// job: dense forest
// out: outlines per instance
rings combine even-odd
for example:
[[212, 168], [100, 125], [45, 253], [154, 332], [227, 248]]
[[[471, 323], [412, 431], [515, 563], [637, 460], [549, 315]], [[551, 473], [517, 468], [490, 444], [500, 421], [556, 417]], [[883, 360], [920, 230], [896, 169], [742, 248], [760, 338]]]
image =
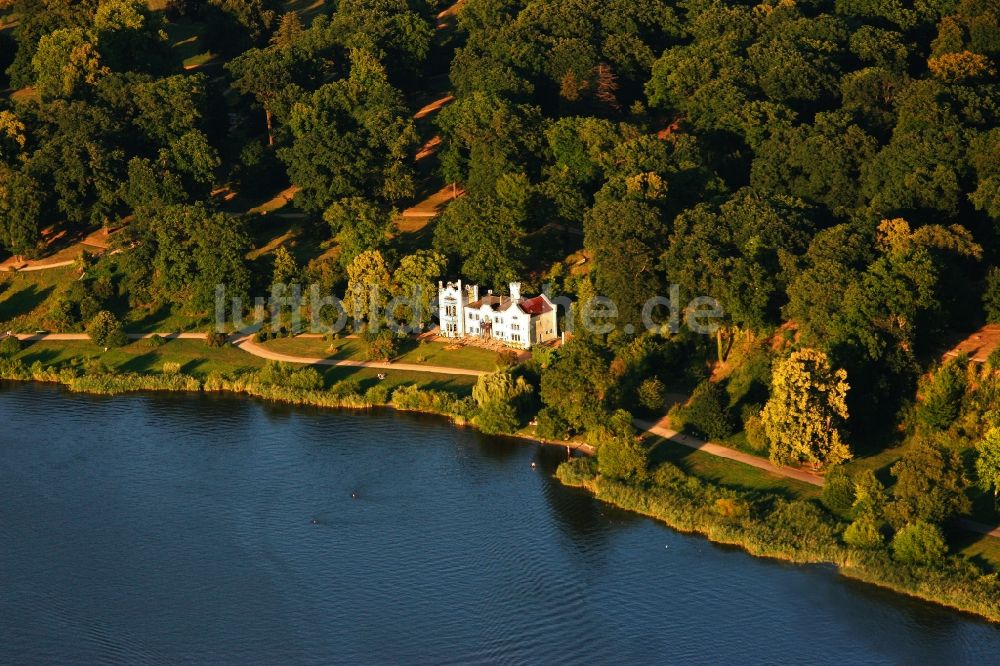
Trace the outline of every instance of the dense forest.
[[[569, 343], [476, 388], [480, 422], [488, 431], [511, 432], [534, 417], [545, 436], [587, 433], [606, 450], [600, 473], [645, 482], [646, 458], [632, 437], [631, 415], [661, 416], [671, 392], [692, 396], [672, 414], [690, 433], [770, 455], [776, 462], [835, 468], [829, 505], [849, 522], [852, 545], [875, 547], [895, 533], [914, 562], [937, 554], [938, 527], [973, 509], [991, 518], [1000, 476], [1000, 354], [979, 365], [960, 357], [942, 364], [942, 352], [985, 323], [1000, 323], [1000, 10], [996, 0], [603, 0], [333, 0], [310, 3], [269, 0], [2, 0], [4, 27], [0, 35], [0, 229], [0, 244], [10, 256], [39, 257], [51, 236], [115, 228], [116, 252], [94, 259], [90, 276], [54, 296], [44, 322], [54, 330], [73, 330], [107, 309], [121, 318], [166, 307], [208, 321], [216, 283], [241, 296], [263, 294], [273, 282], [304, 281], [344, 294], [363, 280], [392, 292], [456, 275], [502, 292], [510, 280], [582, 302], [603, 294], [619, 308], [614, 332], [596, 336], [580, 330]], [[642, 329], [642, 304], [678, 284], [682, 303], [702, 294], [718, 299], [726, 315], [716, 336]], [[400, 228], [399, 213], [439, 190], [455, 197], [428, 226], [410, 234]], [[266, 244], [290, 223], [253, 205], [289, 191], [295, 242]], [[437, 99], [441, 109], [426, 116], [416, 112]], [[879, 461], [839, 471], [850, 459]]]

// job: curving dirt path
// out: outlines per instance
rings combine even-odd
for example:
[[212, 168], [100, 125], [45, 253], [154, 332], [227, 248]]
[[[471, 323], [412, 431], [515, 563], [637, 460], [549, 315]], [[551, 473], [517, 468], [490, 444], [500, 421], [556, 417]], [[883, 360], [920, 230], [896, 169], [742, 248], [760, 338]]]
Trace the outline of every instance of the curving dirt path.
[[822, 476], [803, 470], [775, 465], [766, 459], [739, 451], [728, 447], [704, 441], [688, 435], [680, 433], [662, 424], [666, 419], [656, 424], [635, 418], [634, 423], [641, 430], [649, 432], [681, 445], [718, 457], [732, 460], [764, 470], [774, 474], [817, 486], [822, 486], [824, 481]]
[[344, 367], [368, 368], [386, 370], [421, 372], [448, 375], [477, 376], [490, 374], [484, 371], [433, 365], [346, 360], [323, 358], [302, 357], [279, 353], [268, 349], [256, 343], [249, 337], [234, 339], [234, 344], [242, 350], [248, 353], [265, 359], [291, 363]]
[[[641, 430], [657, 435], [675, 443], [718, 457], [736, 461], [784, 477], [821, 487], [825, 484], [823, 477], [805, 470], [775, 465], [765, 458], [746, 453], [724, 446], [704, 441], [689, 435], [683, 434], [662, 424], [666, 418], [656, 424], [639, 419], [634, 419], [634, 424]], [[958, 523], [963, 529], [996, 538], [1000, 538], [1000, 527], [995, 527], [965, 518], [959, 518]]]
[[[478, 376], [490, 373], [485, 371], [434, 365], [365, 361], [345, 360], [306, 357], [284, 354], [270, 350], [256, 343], [248, 336], [236, 336], [231, 338], [231, 342], [244, 352], [264, 359], [290, 363], [329, 366], [367, 368], [386, 370], [420, 372], [445, 375]], [[26, 342], [51, 341], [86, 341], [91, 340], [86, 333], [47, 333], [13, 334], [20, 340]], [[166, 332], [158, 333], [126, 334], [130, 340], [148, 339], [155, 335], [168, 339], [205, 340], [205, 333], [195, 332], [183, 333]]]

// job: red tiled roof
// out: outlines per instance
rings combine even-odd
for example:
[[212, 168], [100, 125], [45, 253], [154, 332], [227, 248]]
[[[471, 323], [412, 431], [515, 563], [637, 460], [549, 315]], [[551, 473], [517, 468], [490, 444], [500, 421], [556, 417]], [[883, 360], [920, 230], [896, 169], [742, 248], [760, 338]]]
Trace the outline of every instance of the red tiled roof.
[[523, 311], [531, 315], [538, 315], [549, 312], [553, 309], [551, 307], [541, 295], [533, 298], [523, 300], [519, 302], [519, 305]]

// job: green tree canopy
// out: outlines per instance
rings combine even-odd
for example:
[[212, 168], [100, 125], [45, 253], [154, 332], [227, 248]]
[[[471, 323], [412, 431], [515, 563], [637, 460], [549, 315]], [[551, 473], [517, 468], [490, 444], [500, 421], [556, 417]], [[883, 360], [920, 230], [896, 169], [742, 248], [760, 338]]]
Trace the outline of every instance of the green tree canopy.
[[832, 370], [827, 356], [822, 352], [810, 349], [803, 349], [792, 353], [788, 359], [775, 363], [771, 384], [771, 395], [761, 414], [763, 425], [770, 444], [770, 458], [778, 464], [807, 463], [813, 466], [834, 465], [851, 458], [851, 451], [844, 439], [843, 430], [848, 417], [846, 399], [848, 388], [846, 372], [842, 369]]

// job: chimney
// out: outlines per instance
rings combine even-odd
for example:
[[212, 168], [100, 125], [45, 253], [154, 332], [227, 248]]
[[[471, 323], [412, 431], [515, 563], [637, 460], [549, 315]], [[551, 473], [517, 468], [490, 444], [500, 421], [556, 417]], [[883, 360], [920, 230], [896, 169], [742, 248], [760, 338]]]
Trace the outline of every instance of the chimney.
[[509, 282], [510, 297], [515, 303], [521, 301], [521, 295], [520, 291], [521, 283], [519, 282]]
[[471, 292], [471, 300], [474, 302], [479, 300], [479, 288], [478, 284], [470, 286]]

